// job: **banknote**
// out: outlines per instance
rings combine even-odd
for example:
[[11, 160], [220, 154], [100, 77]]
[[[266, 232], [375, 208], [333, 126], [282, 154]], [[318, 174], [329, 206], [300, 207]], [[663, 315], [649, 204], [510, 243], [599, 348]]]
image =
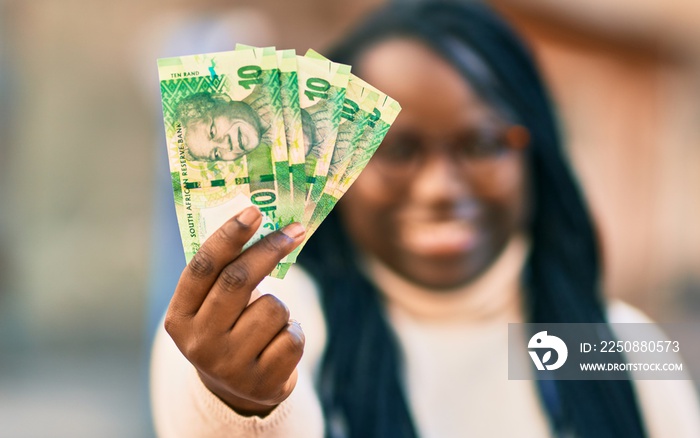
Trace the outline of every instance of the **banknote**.
[[[282, 264], [278, 265], [275, 272], [285, 272], [290, 268], [289, 264], [295, 262], [298, 255], [308, 240], [318, 228], [337, 203], [359, 176], [368, 163], [370, 159], [381, 143], [390, 127], [401, 110], [400, 104], [380, 91], [379, 102], [366, 116], [366, 122], [354, 140], [355, 144], [350, 155], [346, 162], [344, 170], [333, 176], [327, 184], [309, 219], [304, 223], [306, 230], [306, 236], [304, 241], [290, 256], [288, 260], [283, 260]], [[367, 83], [353, 76], [351, 83], [354, 78], [358, 86]], [[371, 87], [363, 88], [368, 91]], [[373, 86], [371, 89], [378, 91]]]
[[[226, 221], [248, 205], [257, 205], [264, 214], [262, 223], [246, 248], [269, 233], [294, 221], [303, 223], [310, 237], [363, 170], [401, 109], [397, 102], [350, 72], [350, 66], [334, 63], [311, 49], [303, 56], [297, 56], [295, 51], [237, 45], [234, 51], [160, 59], [158, 63], [167, 143], [176, 209], [185, 255], [188, 262], [207, 238]], [[282, 261], [270, 275], [282, 279], [306, 242]]]
[[261, 103], [258, 107], [274, 110], [275, 115], [272, 119], [274, 124], [270, 128], [275, 139], [281, 138], [287, 147], [286, 154], [287, 163], [277, 162], [276, 176], [278, 187], [278, 193], [279, 215], [283, 223], [289, 223], [303, 219], [300, 212], [295, 212], [295, 204], [292, 199], [293, 193], [291, 174], [289, 179], [284, 177], [285, 170], [289, 173], [289, 148], [286, 136], [285, 109], [288, 103], [283, 100], [282, 78], [278, 53], [275, 47], [260, 48], [241, 44], [237, 44], [235, 48], [237, 52], [244, 50], [253, 50], [256, 57], [262, 59], [267, 66], [277, 65], [275, 69], [271, 69], [267, 82], [264, 82], [266, 92], [260, 94]]
[[[332, 162], [337, 164], [329, 169], [329, 178], [319, 199], [312, 203], [307, 205], [304, 224], [307, 230], [307, 234], [304, 242], [278, 266], [275, 272], [283, 275], [296, 260], [297, 256], [313, 233], [356, 179], [367, 164], [386, 134], [401, 109], [400, 105], [385, 94], [357, 76], [351, 74], [343, 110], [346, 123], [356, 111], [356, 107], [361, 106], [360, 118], [367, 117], [361, 128], [354, 124], [356, 130], [349, 148], [342, 148], [342, 140], [336, 143], [336, 147], [347, 152], [343, 154], [335, 154]], [[305, 55], [306, 57], [327, 60], [324, 56], [310, 48]], [[370, 102], [382, 101], [379, 107], [370, 108]], [[346, 128], [353, 126], [345, 124]], [[363, 100], [359, 96], [365, 96]], [[338, 138], [342, 138], [341, 132]]]
[[[350, 100], [346, 99], [342, 114], [346, 123], [355, 118], [352, 146], [346, 158], [337, 160], [335, 155], [333, 160], [343, 164], [328, 173], [332, 176], [323, 191], [324, 198], [314, 205], [314, 211], [310, 216], [305, 213], [305, 222], [310, 228], [312, 234], [333, 207], [337, 201], [349, 188], [365, 167], [383, 139], [387, 131], [398, 115], [401, 109], [400, 104], [367, 82], [351, 73], [348, 90]], [[311, 49], [304, 56], [320, 59], [326, 59], [323, 55]], [[359, 120], [363, 120], [362, 125], [357, 125]]]
[[[374, 144], [381, 142], [381, 138], [372, 135], [377, 127], [377, 122], [381, 120], [381, 110], [377, 106], [380, 95], [363, 85], [356, 76], [352, 76], [349, 84], [350, 98], [346, 99], [342, 115], [343, 119], [339, 128], [339, 134], [329, 173], [329, 177], [318, 201], [313, 205], [313, 209], [307, 209], [304, 220], [312, 233], [319, 224], [314, 219], [321, 217], [325, 218], [325, 207], [322, 203], [323, 195], [334, 196], [344, 194], [359, 173], [364, 167], [375, 150]], [[394, 122], [388, 118], [385, 118], [385, 123]]]
[[280, 85], [276, 51], [262, 48], [262, 52], [246, 50], [158, 59], [166, 138], [177, 214], [185, 255], [188, 262], [206, 239], [223, 223], [247, 205], [256, 204], [265, 215], [262, 225], [248, 246], [266, 234], [291, 222], [290, 201], [284, 198], [291, 198], [289, 170], [284, 124], [279, 97]]
[[299, 87], [297, 67], [297, 56], [295, 50], [277, 50], [278, 64], [280, 71], [281, 93], [286, 138], [288, 150], [288, 159], [290, 168], [292, 193], [293, 215], [296, 221], [302, 221], [306, 197], [306, 179], [305, 166], [306, 160], [304, 135], [299, 97]]
[[[297, 76], [297, 63], [295, 50], [276, 50], [277, 63], [280, 76], [280, 101], [282, 110], [290, 176], [290, 197], [283, 196], [281, 201], [290, 211], [292, 221], [302, 221], [306, 190], [305, 162], [303, 132], [301, 122], [301, 111], [299, 101], [299, 92]], [[246, 50], [261, 50], [257, 47], [238, 43], [235, 47], [235, 51]]]
[[[304, 216], [304, 223], [307, 229], [307, 240], [320, 223], [313, 228], [312, 217], [318, 219], [321, 213], [314, 215], [315, 210], [323, 207], [318, 203], [325, 193], [334, 194], [340, 186], [345, 172], [352, 160], [355, 150], [358, 145], [363, 148], [368, 148], [367, 141], [362, 139], [367, 124], [374, 121], [376, 104], [379, 98], [379, 93], [373, 91], [362, 81], [354, 75], [351, 75], [343, 104], [336, 142], [329, 167], [328, 175], [324, 186], [318, 195], [307, 204]], [[302, 243], [285, 261], [294, 262], [303, 245]]]
[[302, 112], [302, 126], [304, 135], [305, 151], [305, 165], [307, 181], [307, 206], [311, 201], [311, 193], [324, 187], [338, 131], [338, 127], [346, 90], [350, 75], [350, 66], [331, 62], [330, 60], [303, 56], [298, 56], [299, 99]]
[[[369, 120], [363, 132], [358, 141], [358, 144], [349, 160], [349, 162], [342, 175], [338, 179], [337, 184], [326, 193], [334, 199], [333, 206], [341, 196], [342, 197], [359, 176], [366, 166], [380, 145], [385, 136], [401, 110], [400, 104], [390, 97], [358, 78], [356, 79], [366, 87], [380, 93], [377, 105], [369, 116]], [[310, 223], [315, 223], [312, 219]], [[319, 210], [323, 211], [326, 207]]]
[[[297, 76], [299, 88], [299, 100], [304, 147], [305, 176], [306, 180], [305, 206], [315, 203], [312, 193], [318, 198], [324, 187], [338, 132], [338, 127], [346, 90], [350, 75], [350, 66], [332, 62], [326, 59], [321, 59], [303, 56], [297, 56]], [[295, 255], [291, 254], [284, 258], [283, 263], [291, 260]]]

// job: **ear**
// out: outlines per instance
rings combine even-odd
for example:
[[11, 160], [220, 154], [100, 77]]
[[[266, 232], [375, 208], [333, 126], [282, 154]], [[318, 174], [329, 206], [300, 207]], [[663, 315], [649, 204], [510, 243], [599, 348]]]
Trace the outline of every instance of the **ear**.
[[521, 125], [514, 125], [506, 130], [505, 135], [505, 140], [508, 147], [514, 150], [524, 150], [530, 143], [531, 138], [529, 130], [525, 127]]

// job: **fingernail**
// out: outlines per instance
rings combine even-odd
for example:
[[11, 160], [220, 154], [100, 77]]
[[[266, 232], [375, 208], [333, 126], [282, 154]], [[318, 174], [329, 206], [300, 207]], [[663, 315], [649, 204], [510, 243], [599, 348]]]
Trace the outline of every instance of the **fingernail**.
[[259, 217], [261, 213], [260, 213], [259, 209], [255, 206], [249, 206], [238, 214], [236, 217], [236, 221], [243, 225], [247, 227], [252, 225]]
[[295, 240], [302, 236], [305, 232], [304, 227], [299, 223], [293, 223], [282, 229], [283, 234], [284, 234], [294, 240]]

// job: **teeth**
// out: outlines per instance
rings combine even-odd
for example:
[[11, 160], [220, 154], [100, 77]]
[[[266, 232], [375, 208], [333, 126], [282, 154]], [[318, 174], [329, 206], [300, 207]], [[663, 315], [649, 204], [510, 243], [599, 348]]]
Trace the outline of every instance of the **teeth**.
[[407, 225], [404, 229], [403, 240], [408, 249], [420, 253], [449, 253], [463, 251], [472, 243], [474, 236], [473, 228], [469, 223], [459, 220], [428, 224], [424, 223]]

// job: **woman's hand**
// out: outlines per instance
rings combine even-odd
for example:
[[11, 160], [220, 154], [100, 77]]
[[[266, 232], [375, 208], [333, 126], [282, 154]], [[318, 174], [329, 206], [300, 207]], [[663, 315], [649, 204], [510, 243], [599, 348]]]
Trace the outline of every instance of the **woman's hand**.
[[261, 222], [261, 212], [255, 207], [249, 207], [227, 222], [206, 241], [184, 270], [175, 291], [165, 318], [165, 328], [185, 357], [194, 365], [206, 387], [237, 412], [244, 415], [266, 415], [290, 395], [296, 383], [296, 366], [303, 353], [304, 335], [298, 323], [289, 322], [289, 309], [273, 295], [264, 295], [248, 305], [253, 291], [263, 278], [272, 271], [280, 260], [302, 242], [305, 233], [301, 224], [293, 224], [269, 235], [241, 254], [242, 247], [251, 238]]

